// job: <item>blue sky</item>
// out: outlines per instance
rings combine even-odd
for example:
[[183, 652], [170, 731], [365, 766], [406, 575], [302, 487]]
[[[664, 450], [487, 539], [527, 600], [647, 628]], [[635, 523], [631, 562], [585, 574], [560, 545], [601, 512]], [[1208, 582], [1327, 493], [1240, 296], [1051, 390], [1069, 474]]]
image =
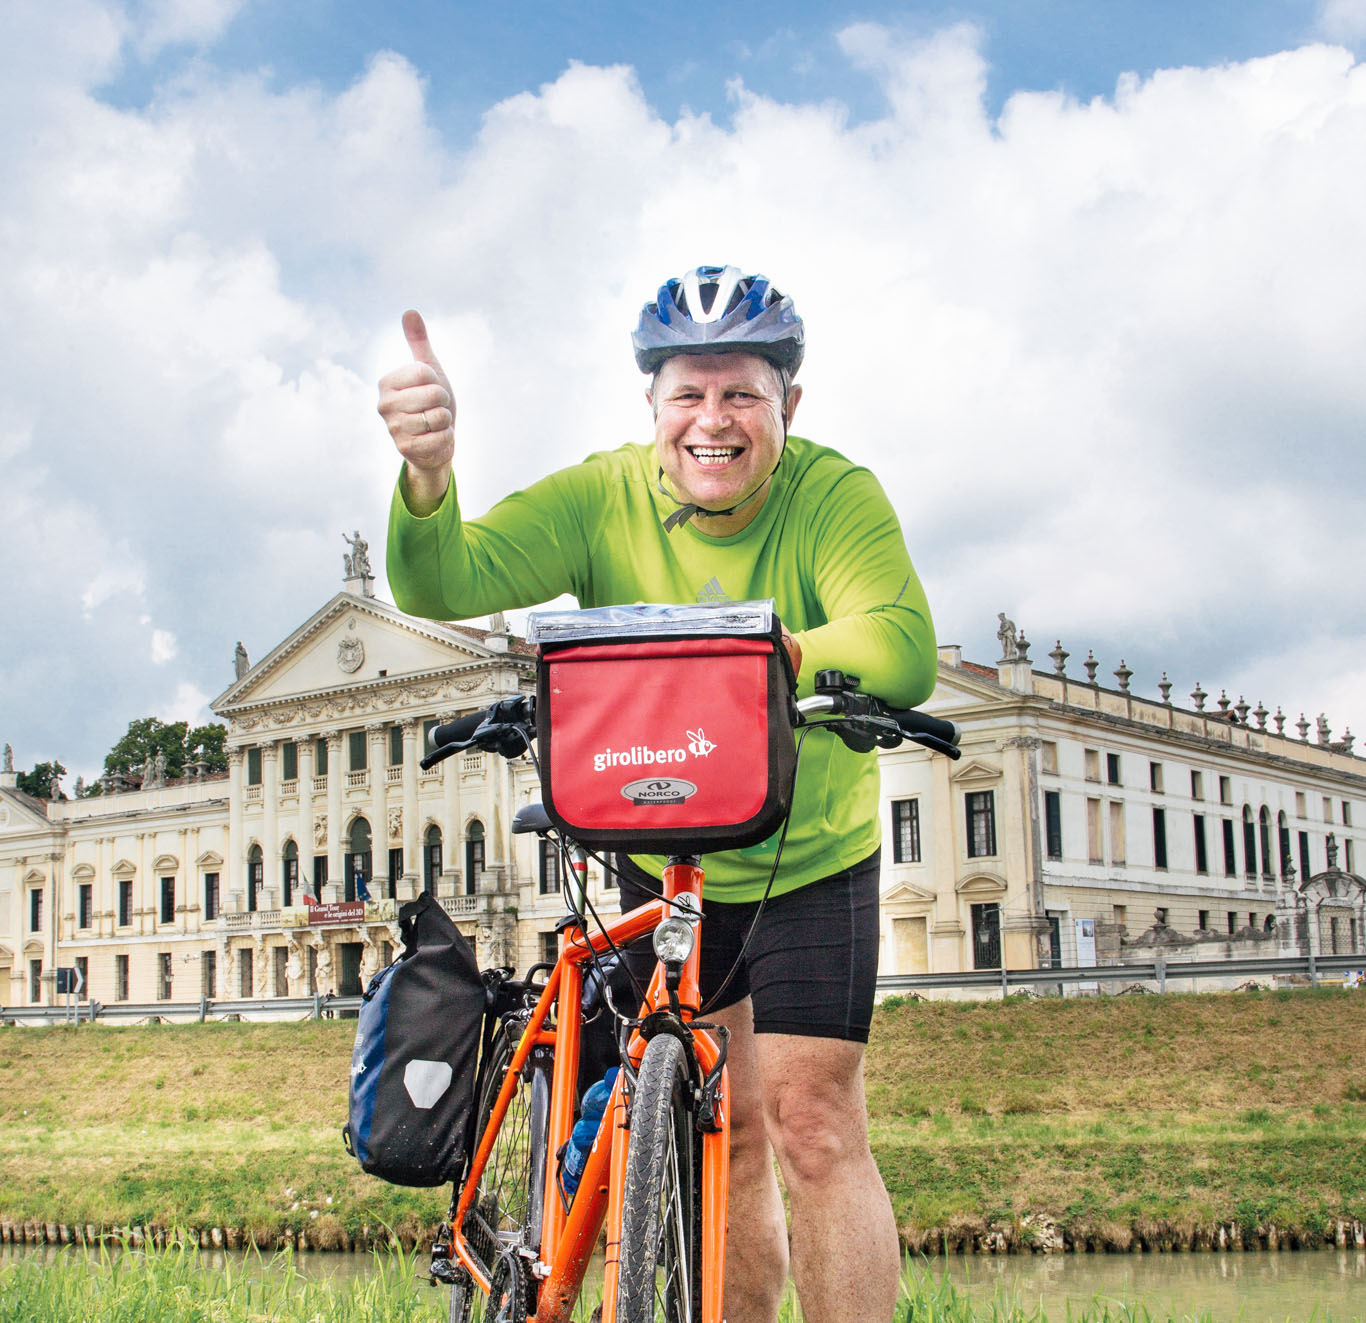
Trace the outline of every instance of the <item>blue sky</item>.
[[362, 529], [379, 567], [395, 456], [374, 413], [375, 379], [402, 360], [401, 310], [422, 308], [461, 401], [457, 474], [464, 508], [476, 514], [524, 478], [650, 433], [626, 341], [637, 310], [663, 278], [703, 261], [762, 269], [795, 297], [810, 329], [801, 429], [874, 469], [894, 499], [944, 640], [993, 662], [997, 611], [1013, 616], [1044, 655], [1059, 637], [1078, 661], [1093, 647], [1104, 679], [1124, 660], [1145, 695], [1167, 671], [1179, 699], [1197, 685], [1366, 733], [1366, 597], [1355, 584], [1366, 555], [1366, 270], [1359, 258], [1366, 203], [1366, 0], [1230, 4], [736, 5], [347, 4], [314, 0], [10, 0], [0, 61], [0, 310], [8, 333], [0, 367], [0, 520], [7, 541], [0, 602], [0, 734], [23, 767], [53, 757], [89, 777], [132, 718], [202, 719], [229, 679], [237, 639], [258, 659], [340, 588], [341, 530]]

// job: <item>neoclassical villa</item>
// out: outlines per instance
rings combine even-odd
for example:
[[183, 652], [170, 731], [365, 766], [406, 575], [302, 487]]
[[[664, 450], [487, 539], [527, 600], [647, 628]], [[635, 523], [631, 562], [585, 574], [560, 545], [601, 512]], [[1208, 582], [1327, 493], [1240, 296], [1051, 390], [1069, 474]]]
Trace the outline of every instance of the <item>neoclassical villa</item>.
[[[540, 793], [530, 762], [467, 752], [422, 773], [418, 754], [430, 725], [535, 686], [535, 653], [495, 618], [489, 630], [413, 619], [377, 597], [364, 557], [348, 558], [343, 589], [254, 665], [239, 647], [232, 682], [211, 704], [228, 729], [229, 774], [169, 782], [154, 766], [103, 795], [50, 802], [19, 792], [11, 761], [0, 775], [0, 1005], [53, 1003], [56, 969], [79, 970], [85, 996], [107, 1004], [274, 998], [357, 991], [398, 947], [397, 905], [423, 891], [434, 894], [475, 942], [482, 962], [524, 966], [554, 949], [560, 878], [556, 853], [510, 830], [514, 813]], [[1361, 951], [1366, 943], [1366, 881], [1354, 871], [1366, 799], [1366, 762], [1319, 723], [1317, 730], [1223, 698], [1212, 711], [1198, 687], [1188, 708], [1174, 704], [1164, 676], [1158, 700], [1135, 695], [1122, 662], [1113, 688], [1098, 684], [1092, 658], [1073, 676], [1060, 643], [1047, 670], [1035, 670], [1026, 642], [1002, 616], [1000, 661], [984, 667], [942, 646], [938, 686], [927, 707], [964, 727], [963, 756], [954, 763], [910, 745], [883, 754], [882, 973], [899, 974], [1097, 964], [1163, 951], [1171, 958]], [[611, 886], [594, 867], [589, 882], [600, 907], [614, 909]]]

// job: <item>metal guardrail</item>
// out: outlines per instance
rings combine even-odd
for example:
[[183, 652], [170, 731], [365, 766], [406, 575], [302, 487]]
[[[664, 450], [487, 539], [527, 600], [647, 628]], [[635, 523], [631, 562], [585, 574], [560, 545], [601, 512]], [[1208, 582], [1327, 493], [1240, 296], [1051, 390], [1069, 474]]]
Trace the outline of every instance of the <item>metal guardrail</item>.
[[[877, 993], [963, 989], [997, 989], [1004, 995], [1029, 988], [1093, 983], [1100, 985], [1155, 983], [1163, 993], [1172, 980], [1305, 977], [1316, 987], [1326, 976], [1366, 970], [1366, 953], [1344, 955], [1194, 961], [1155, 959], [1151, 961], [1085, 967], [975, 970], [938, 974], [890, 975], [877, 978]], [[303, 998], [205, 999], [195, 1002], [116, 1003], [108, 1005], [95, 1001], [73, 1005], [0, 1007], [0, 1024], [33, 1023], [55, 1024], [103, 1021], [179, 1022], [235, 1019], [332, 1018], [359, 1011], [361, 996], [316, 996]]]
[[1366, 953], [1344, 955], [1191, 961], [1157, 958], [1151, 961], [1085, 967], [975, 970], [950, 973], [882, 976], [876, 981], [879, 994], [916, 990], [980, 988], [1001, 989], [1005, 995], [1012, 986], [1019, 990], [1044, 985], [1156, 982], [1165, 993], [1168, 980], [1305, 976], [1317, 987], [1323, 975], [1366, 969]]

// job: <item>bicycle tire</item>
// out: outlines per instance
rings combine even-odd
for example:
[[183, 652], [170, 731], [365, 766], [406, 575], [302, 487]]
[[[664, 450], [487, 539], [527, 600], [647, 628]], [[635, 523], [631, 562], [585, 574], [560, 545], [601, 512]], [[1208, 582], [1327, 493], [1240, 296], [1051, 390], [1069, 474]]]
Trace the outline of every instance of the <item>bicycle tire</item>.
[[[535, 1049], [523, 1067], [463, 1226], [466, 1244], [488, 1278], [493, 1278], [502, 1257], [509, 1251], [539, 1252], [548, 1143], [550, 1084], [550, 1064], [543, 1049]], [[490, 1045], [478, 1113], [476, 1146], [482, 1139], [520, 1036], [522, 1025], [505, 1023], [498, 1029]], [[464, 1308], [468, 1312], [472, 1296], [480, 1293], [472, 1286], [467, 1290]], [[462, 1323], [453, 1297], [451, 1318]]]
[[624, 1183], [617, 1312], [618, 1323], [698, 1323], [701, 1303], [701, 1138], [694, 1122], [693, 1092], [684, 1045], [672, 1035], [661, 1034], [649, 1041], [642, 1059], [633, 1102]]

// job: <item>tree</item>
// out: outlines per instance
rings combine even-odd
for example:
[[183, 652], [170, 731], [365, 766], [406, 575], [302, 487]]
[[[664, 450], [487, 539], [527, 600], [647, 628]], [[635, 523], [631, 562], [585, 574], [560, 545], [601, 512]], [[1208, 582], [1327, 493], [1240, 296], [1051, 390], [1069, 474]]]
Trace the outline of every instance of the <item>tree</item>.
[[159, 753], [165, 757], [165, 774], [168, 779], [178, 779], [185, 775], [187, 765], [201, 755], [209, 773], [227, 770], [225, 747], [226, 727], [217, 722], [189, 730], [187, 722], [165, 723], [152, 716], [131, 721], [128, 729], [104, 759], [105, 773], [140, 774], [150, 758], [154, 763]]
[[16, 788], [35, 798], [46, 800], [67, 800], [67, 795], [58, 789], [57, 794], [53, 795], [53, 780], [66, 775], [66, 769], [59, 761], [37, 763], [30, 772], [18, 772], [16, 779]]

